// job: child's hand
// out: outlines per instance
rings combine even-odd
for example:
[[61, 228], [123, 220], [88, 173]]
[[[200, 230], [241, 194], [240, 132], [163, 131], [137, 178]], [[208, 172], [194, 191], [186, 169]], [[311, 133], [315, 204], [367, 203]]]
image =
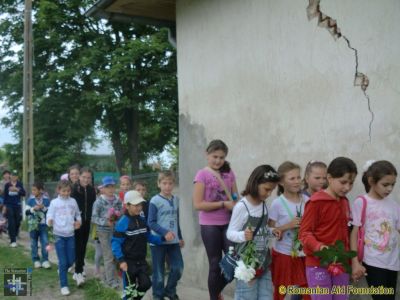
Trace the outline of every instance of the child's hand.
[[180, 248], [184, 248], [185, 244], [184, 240], [179, 240], [179, 242]]
[[252, 240], [253, 238], [253, 232], [248, 226], [244, 232], [245, 236], [245, 240], [248, 241]]
[[53, 226], [53, 220], [48, 220], [48, 222], [47, 222], [49, 226]]
[[171, 241], [174, 240], [175, 236], [173, 232], [169, 231], [165, 236], [165, 240], [167, 241]]
[[75, 221], [74, 223], [74, 227], [76, 230], [80, 228], [81, 224], [79, 221]]
[[358, 260], [356, 261], [353, 260], [352, 263], [352, 278], [354, 281], [358, 281], [362, 276], [366, 275], [366, 269], [363, 265], [358, 262]]
[[38, 209], [39, 211], [41, 207], [40, 206], [40, 205], [35, 205], [34, 208], [34, 210], [38, 211]]
[[323, 249], [327, 249], [330, 248], [326, 245], [321, 245], [319, 249], [321, 252]]
[[225, 208], [229, 210], [233, 210], [234, 205], [235, 207], [236, 202], [232, 201], [224, 201], [224, 208]]
[[302, 218], [296, 217], [294, 218], [293, 218], [291, 222], [289, 224], [289, 228], [296, 228], [300, 227], [301, 219]]
[[282, 231], [279, 229], [274, 228], [272, 231], [272, 234], [278, 239], [276, 240], [280, 240], [282, 237]]
[[128, 268], [128, 266], [126, 262], [121, 262], [120, 265], [120, 269], [125, 272], [127, 272]]

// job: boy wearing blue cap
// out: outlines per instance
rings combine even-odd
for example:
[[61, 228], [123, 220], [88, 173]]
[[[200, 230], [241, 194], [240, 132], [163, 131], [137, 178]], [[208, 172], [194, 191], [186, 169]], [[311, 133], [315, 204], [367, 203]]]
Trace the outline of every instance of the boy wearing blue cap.
[[122, 212], [122, 203], [115, 194], [115, 182], [113, 178], [109, 176], [107, 176], [102, 179], [102, 193], [94, 202], [92, 214], [92, 223], [96, 224], [96, 232], [103, 254], [106, 284], [113, 288], [118, 288], [119, 285], [115, 275], [115, 268], [113, 262], [113, 256], [111, 248], [111, 241], [114, 225], [118, 219]]

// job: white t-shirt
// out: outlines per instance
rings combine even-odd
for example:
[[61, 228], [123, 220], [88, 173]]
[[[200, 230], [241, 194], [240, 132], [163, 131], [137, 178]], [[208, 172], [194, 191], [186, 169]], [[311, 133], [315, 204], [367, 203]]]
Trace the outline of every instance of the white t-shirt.
[[[288, 200], [282, 195], [273, 200], [270, 211], [269, 218], [276, 222], [274, 227], [279, 227], [291, 222], [292, 218], [296, 217], [298, 211], [300, 211], [302, 216], [304, 213], [304, 209], [306, 201], [305, 197], [301, 193], [302, 200], [298, 204]], [[290, 229], [283, 232], [281, 240], [277, 240], [274, 247], [274, 250], [280, 253], [287, 255], [291, 255], [291, 251], [293, 242], [294, 234], [294, 230]], [[284, 204], [283, 206], [282, 200], [286, 202], [287, 206], [292, 213], [292, 217], [291, 218]]]
[[53, 219], [53, 233], [60, 236], [67, 237], [74, 236], [74, 222], [77, 221], [81, 222], [81, 217], [80, 213], [79, 208], [75, 199], [70, 197], [68, 198], [61, 198], [60, 196], [51, 201], [47, 214], [47, 223], [49, 226], [49, 221]]
[[[257, 217], [261, 217], [263, 209], [263, 203], [257, 204], [259, 205], [254, 205], [247, 200], [244, 196], [235, 206], [233, 210], [232, 215], [227, 232], [227, 238], [231, 241], [237, 243], [241, 243], [246, 241], [244, 232], [243, 227], [246, 223], [248, 219], [249, 214], [245, 206], [242, 202], [243, 200], [246, 204], [251, 216]], [[264, 213], [265, 215], [268, 213], [265, 209]]]
[[[364, 257], [363, 261], [368, 265], [380, 268], [396, 271], [400, 271], [399, 246], [399, 235], [398, 231], [400, 228], [400, 205], [389, 196], [381, 200], [377, 200], [372, 198], [367, 195], [364, 195], [367, 201], [365, 224], [365, 236]], [[361, 226], [361, 219], [363, 200], [359, 197], [354, 200], [352, 207], [352, 213], [353, 219], [352, 224], [355, 226]]]

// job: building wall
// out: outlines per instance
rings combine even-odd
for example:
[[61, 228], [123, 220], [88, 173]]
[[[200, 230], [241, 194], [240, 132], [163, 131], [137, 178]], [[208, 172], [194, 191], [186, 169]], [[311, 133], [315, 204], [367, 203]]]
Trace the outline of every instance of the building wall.
[[[276, 0], [254, 0], [250, 1], [234, 0], [179, 0], [177, 4], [177, 37], [180, 119], [180, 184], [183, 232], [186, 240], [185, 258], [186, 264], [185, 277], [190, 281], [205, 287], [208, 265], [199, 233], [197, 214], [193, 209], [191, 196], [195, 172], [206, 164], [204, 151], [208, 142], [215, 138], [222, 138], [230, 148], [228, 159], [237, 175], [239, 189], [243, 189], [246, 180], [251, 171], [259, 164], [269, 163], [276, 167], [284, 160], [292, 160], [304, 166], [311, 158], [328, 162], [336, 156], [347, 156], [355, 160], [360, 169], [367, 159], [388, 159], [400, 168], [399, 146], [400, 112], [399, 98], [400, 62], [398, 58], [400, 51], [400, 2], [395, 0], [374, 1], [356, 0], [351, 1], [335, 0], [321, 2], [321, 11], [336, 20], [339, 28], [358, 52], [358, 70], [369, 77], [370, 83], [365, 96], [360, 86], [353, 85], [356, 68], [355, 53], [348, 46], [344, 38], [334, 39], [326, 28], [317, 26], [317, 19], [308, 20], [306, 9], [309, 1]], [[374, 114], [371, 136], [369, 132], [371, 117], [366, 96], [370, 97], [370, 107]], [[362, 192], [359, 176], [351, 198]]]

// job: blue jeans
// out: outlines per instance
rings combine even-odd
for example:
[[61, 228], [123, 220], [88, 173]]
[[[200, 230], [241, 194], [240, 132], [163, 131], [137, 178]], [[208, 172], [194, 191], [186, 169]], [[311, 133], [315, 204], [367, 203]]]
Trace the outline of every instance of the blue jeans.
[[40, 262], [40, 258], [38, 254], [38, 240], [40, 239], [41, 248], [42, 260], [43, 261], [48, 261], [48, 252], [46, 251], [46, 247], [48, 244], [48, 235], [47, 226], [43, 224], [40, 224], [38, 230], [30, 231], [31, 245], [31, 252], [32, 260], [33, 262], [38, 261]]
[[[164, 296], [172, 297], [176, 295], [176, 290], [177, 284], [182, 275], [184, 266], [183, 260], [179, 244], [168, 244], [164, 245], [156, 246], [151, 246], [152, 262], [153, 273], [152, 278], [152, 291], [154, 297], [162, 298]], [[164, 283], [165, 265], [166, 255], [168, 258], [168, 260], [170, 271], [167, 282], [167, 284], [164, 289]]]
[[271, 274], [269, 268], [262, 276], [248, 283], [237, 279], [236, 285], [235, 294], [234, 300], [246, 300], [250, 299], [255, 300], [268, 300], [273, 299], [272, 285], [272, 281]]
[[68, 287], [68, 283], [67, 276], [68, 268], [71, 267], [75, 260], [75, 240], [74, 236], [69, 237], [55, 236], [55, 246], [58, 259], [59, 276], [61, 289], [63, 287]]

